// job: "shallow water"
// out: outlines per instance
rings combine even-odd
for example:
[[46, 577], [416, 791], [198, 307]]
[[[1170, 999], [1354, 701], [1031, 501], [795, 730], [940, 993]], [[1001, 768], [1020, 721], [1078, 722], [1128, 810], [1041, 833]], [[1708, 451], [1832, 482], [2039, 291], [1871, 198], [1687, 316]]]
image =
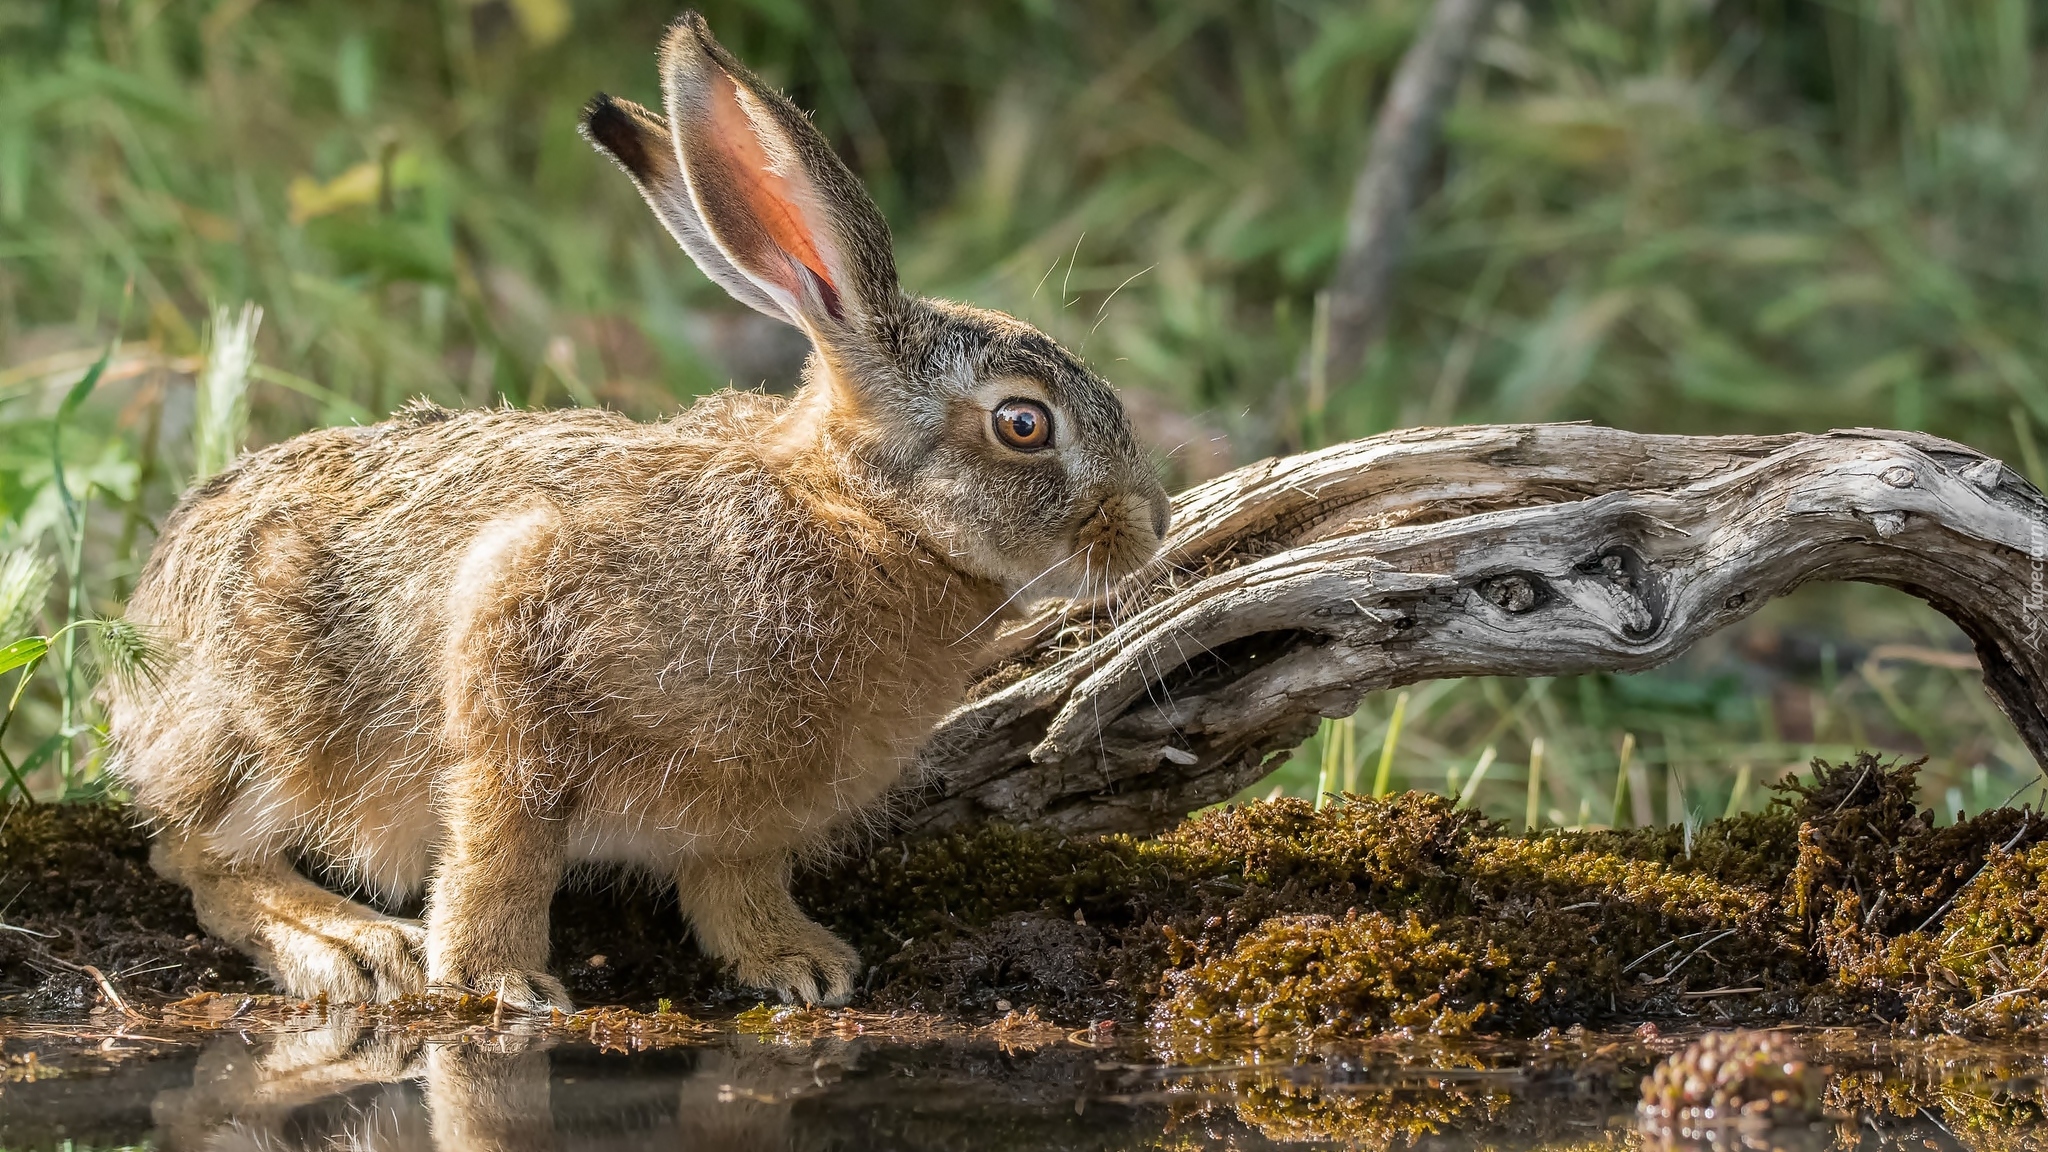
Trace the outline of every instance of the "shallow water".
[[[1290, 1059], [1168, 1060], [1138, 1044], [1104, 1048], [1041, 1038], [1025, 1048], [974, 1035], [922, 1040], [867, 1035], [802, 1039], [723, 1031], [700, 1042], [646, 1051], [602, 1050], [586, 1041], [473, 1027], [455, 1033], [341, 1021], [281, 1034], [192, 1036], [133, 1026], [112, 1035], [18, 1022], [0, 1026], [9, 1081], [0, 1087], [0, 1146], [9, 1149], [135, 1147], [229, 1150], [456, 1149], [1256, 1149], [1277, 1147], [1568, 1148], [1665, 1146], [1637, 1131], [1634, 1109], [1640, 1077], [1685, 1037], [1575, 1035], [1536, 1042], [1462, 1043], [1393, 1040]], [[1809, 1126], [1717, 1135], [1715, 1147], [1976, 1149], [2047, 1144], [2048, 1048], [1894, 1041], [1837, 1031], [1801, 1036], [1816, 1062], [1829, 1064], [1828, 1119]]]

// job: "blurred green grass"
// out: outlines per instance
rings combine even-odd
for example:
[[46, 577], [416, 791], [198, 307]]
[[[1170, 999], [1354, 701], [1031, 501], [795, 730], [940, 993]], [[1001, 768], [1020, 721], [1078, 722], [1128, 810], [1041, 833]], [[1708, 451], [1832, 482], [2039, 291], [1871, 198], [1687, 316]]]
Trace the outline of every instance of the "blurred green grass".
[[[1419, 0], [1030, 0], [969, 4], [746, 0], [703, 6], [722, 39], [809, 109], [867, 182], [896, 229], [907, 286], [1018, 312], [1078, 349], [1123, 388], [1177, 483], [1259, 456], [1416, 423], [1576, 418], [1659, 432], [1767, 431], [1870, 424], [1926, 429], [1998, 453], [2044, 483], [2038, 433], [2048, 411], [2048, 99], [2042, 67], [2048, 30], [2030, 0], [1577, 0], [1504, 4], [1449, 118], [1447, 150], [1420, 210], [1389, 333], [1360, 373], [1314, 405], [1294, 375], [1380, 92], [1425, 7]], [[601, 403], [652, 416], [726, 383], [786, 385], [802, 350], [790, 334], [730, 304], [687, 263], [619, 176], [574, 134], [577, 107], [598, 89], [654, 103], [653, 47], [670, 9], [608, 0], [0, 1], [0, 548], [55, 548], [62, 531], [50, 447], [91, 494], [81, 605], [113, 614], [163, 512], [195, 470], [193, 384], [213, 307], [252, 301], [266, 309], [249, 391], [249, 434], [261, 443], [322, 423], [372, 419], [417, 394], [452, 403]], [[1784, 766], [1855, 745], [1931, 756], [1936, 807], [1994, 805], [2034, 772], [1967, 672], [1915, 659], [1868, 658], [1886, 644], [1951, 651], [1955, 630], [1901, 596], [1855, 589], [1806, 593], [1678, 667], [1641, 676], [1414, 688], [1393, 782], [1441, 788], [1497, 747], [1476, 801], [1517, 817], [1529, 739], [1547, 739], [1544, 820], [1609, 819], [1620, 735], [1634, 732], [1652, 816], [1723, 807], [1747, 763], [1749, 804]], [[59, 429], [61, 396], [110, 340], [120, 343], [99, 391]], [[37, 747], [61, 707], [39, 681], [7, 746]], [[1313, 790], [1321, 738], [1265, 787]], [[1357, 755], [1378, 762], [1371, 730], [1393, 705], [1375, 698], [1355, 721]], [[63, 622], [63, 581], [41, 627]]]

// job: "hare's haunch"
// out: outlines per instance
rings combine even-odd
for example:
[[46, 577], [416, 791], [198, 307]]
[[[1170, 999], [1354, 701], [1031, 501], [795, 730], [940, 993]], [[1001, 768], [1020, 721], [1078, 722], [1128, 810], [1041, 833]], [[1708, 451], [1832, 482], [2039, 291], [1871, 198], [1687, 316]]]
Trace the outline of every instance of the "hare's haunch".
[[[419, 404], [378, 426], [314, 432], [258, 452], [189, 493], [167, 522], [129, 611], [172, 655], [160, 679], [109, 688], [118, 771], [158, 826], [157, 868], [188, 885], [207, 929], [248, 950], [289, 993], [365, 1000], [442, 985], [567, 1006], [562, 985], [548, 973], [548, 906], [566, 867], [585, 861], [627, 864], [671, 879], [700, 943], [748, 984], [802, 1000], [843, 1000], [859, 968], [855, 952], [802, 914], [786, 892], [792, 861], [898, 781], [933, 721], [960, 701], [985, 641], [1019, 603], [1049, 595], [1094, 595], [1151, 558], [1166, 527], [1167, 501], [1111, 390], [1050, 338], [1008, 316], [905, 295], [897, 285], [887, 225], [802, 113], [731, 58], [693, 13], [676, 22], [659, 53], [666, 115], [600, 95], [587, 109], [585, 135], [620, 165], [696, 263], [742, 302], [801, 328], [815, 347], [794, 398], [723, 392], [665, 423], [639, 424], [605, 412], [446, 411]], [[318, 861], [389, 901], [427, 892], [423, 926], [329, 892], [293, 870], [294, 857]]]

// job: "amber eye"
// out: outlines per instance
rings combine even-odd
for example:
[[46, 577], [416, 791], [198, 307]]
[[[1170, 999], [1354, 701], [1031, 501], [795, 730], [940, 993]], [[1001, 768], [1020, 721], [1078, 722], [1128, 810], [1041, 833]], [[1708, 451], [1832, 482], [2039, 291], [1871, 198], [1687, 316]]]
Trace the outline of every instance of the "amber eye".
[[1023, 399], [1010, 399], [997, 406], [992, 413], [992, 423], [995, 434], [1005, 445], [1023, 452], [1034, 452], [1049, 447], [1052, 442], [1052, 416], [1043, 404]]

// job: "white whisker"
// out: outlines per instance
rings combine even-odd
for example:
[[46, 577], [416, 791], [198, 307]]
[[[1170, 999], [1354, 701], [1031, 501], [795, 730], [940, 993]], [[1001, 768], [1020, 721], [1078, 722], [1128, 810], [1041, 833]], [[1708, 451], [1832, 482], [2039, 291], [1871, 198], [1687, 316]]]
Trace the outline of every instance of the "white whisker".
[[999, 615], [1030, 587], [1087, 550], [1088, 546], [1084, 545], [1073, 553], [1055, 562], [1036, 576], [1019, 587], [997, 607], [954, 642], [963, 642], [976, 633]]

